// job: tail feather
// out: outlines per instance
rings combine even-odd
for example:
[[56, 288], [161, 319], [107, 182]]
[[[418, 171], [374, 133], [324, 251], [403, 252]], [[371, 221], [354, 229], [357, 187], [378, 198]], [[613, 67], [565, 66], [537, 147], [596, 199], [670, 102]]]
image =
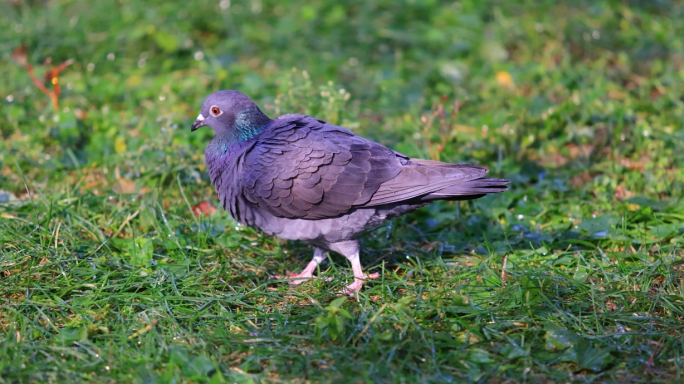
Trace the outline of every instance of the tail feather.
[[475, 199], [491, 193], [498, 193], [508, 190], [506, 184], [510, 184], [510, 180], [494, 178], [480, 178], [458, 184], [449, 186], [424, 196], [424, 199], [429, 200], [466, 200]]
[[410, 159], [410, 163], [403, 166], [401, 172], [394, 178], [381, 184], [366, 206], [374, 206], [406, 202], [428, 202], [436, 200], [467, 200], [479, 198], [487, 194], [501, 192], [507, 190], [506, 184], [510, 183], [510, 180], [483, 177], [488, 173], [487, 169], [476, 165], [443, 163], [438, 161], [418, 159]]

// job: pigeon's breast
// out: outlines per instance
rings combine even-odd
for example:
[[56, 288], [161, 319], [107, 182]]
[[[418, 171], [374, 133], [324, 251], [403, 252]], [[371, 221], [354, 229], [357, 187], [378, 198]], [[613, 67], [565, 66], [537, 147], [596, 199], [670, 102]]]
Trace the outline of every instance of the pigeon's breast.
[[384, 222], [386, 215], [373, 208], [359, 208], [338, 217], [312, 220], [277, 217], [266, 212], [254, 212], [254, 227], [266, 233], [285, 239], [306, 241], [321, 245], [354, 239], [361, 233], [369, 229], [375, 228]]
[[208, 148], [205, 154], [205, 160], [210, 178], [211, 182], [217, 193], [222, 206], [230, 212], [231, 216], [243, 225], [254, 226], [254, 219], [253, 210], [242, 196], [242, 189], [240, 180], [241, 176], [241, 161], [243, 153], [239, 152], [244, 148], [236, 148], [239, 150], [227, 151], [222, 154], [214, 152]]
[[355, 208], [343, 215], [334, 218], [316, 219], [304, 219], [277, 217], [265, 211], [251, 209], [248, 215], [253, 221], [243, 223], [270, 235], [285, 239], [306, 241], [324, 247], [328, 244], [355, 239], [364, 232], [378, 227], [384, 224], [389, 220], [426, 205], [426, 203], [417, 204], [394, 204], [375, 207], [361, 208]]

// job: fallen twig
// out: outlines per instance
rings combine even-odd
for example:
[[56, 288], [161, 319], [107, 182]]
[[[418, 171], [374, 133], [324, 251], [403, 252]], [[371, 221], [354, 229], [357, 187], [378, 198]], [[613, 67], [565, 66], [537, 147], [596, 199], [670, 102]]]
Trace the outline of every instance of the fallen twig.
[[[72, 59], [67, 60], [56, 67], [50, 67], [51, 58], [46, 59], [45, 63], [48, 67], [42, 82], [37, 78], [31, 65], [28, 60], [27, 47], [22, 45], [12, 53], [12, 59], [19, 65], [25, 68], [29, 74], [34, 84], [37, 88], [51, 99], [55, 111], [59, 111], [59, 97], [61, 90], [58, 77], [59, 73], [75, 61]], [[52, 90], [48, 89], [44, 83], [48, 82], [52, 84]]]

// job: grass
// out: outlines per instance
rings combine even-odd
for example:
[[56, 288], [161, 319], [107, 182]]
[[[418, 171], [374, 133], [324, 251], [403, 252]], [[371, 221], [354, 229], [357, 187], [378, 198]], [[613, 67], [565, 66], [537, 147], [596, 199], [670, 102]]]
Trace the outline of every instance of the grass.
[[[172, 382], [221, 383], [332, 382], [622, 383], [682, 382], [684, 374], [683, 306], [684, 162], [684, 5], [681, 1], [532, 1], [459, 2], [370, 0], [345, 2], [247, 1], [144, 2], [140, 1], [35, 1], [0, 3], [0, 304], [0, 383], [63, 382]], [[192, 213], [200, 203], [217, 203], [203, 164], [203, 152], [210, 130], [190, 134], [189, 127], [206, 95], [218, 89], [239, 89], [255, 99], [270, 116], [291, 112], [310, 113], [413, 156], [487, 165], [491, 175], [513, 179], [511, 191], [472, 202], [434, 204], [364, 236], [362, 261], [368, 270], [382, 273], [382, 279], [368, 285], [357, 298], [342, 300], [334, 293], [352, 278], [347, 263], [337, 255], [319, 271], [333, 282], [315, 281], [295, 288], [269, 279], [269, 275], [303, 267], [313, 251], [304, 244], [277, 240], [240, 226], [223, 211], [197, 217]], [[75, 60], [59, 74], [59, 108], [35, 87], [15, 50], [22, 45], [39, 78], [49, 65]]]

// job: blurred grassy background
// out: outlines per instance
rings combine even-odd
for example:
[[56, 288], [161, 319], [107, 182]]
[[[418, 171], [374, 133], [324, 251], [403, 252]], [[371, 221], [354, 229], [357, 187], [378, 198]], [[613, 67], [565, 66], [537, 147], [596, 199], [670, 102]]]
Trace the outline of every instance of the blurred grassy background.
[[[682, 380], [683, 252], [684, 184], [684, 4], [680, 1], [344, 1], [155, 1], [13, 0], [0, 3], [0, 330], [0, 382], [331, 382], [678, 382]], [[434, 204], [363, 237], [365, 266], [384, 274], [381, 282], [367, 286], [358, 300], [331, 302], [350, 274], [342, 258], [320, 270], [336, 280], [293, 287], [268, 281], [268, 275], [301, 268], [312, 252], [307, 246], [266, 237], [237, 225], [224, 211], [195, 217], [194, 213], [216, 203], [202, 161], [211, 130], [188, 131], [206, 95], [220, 89], [238, 89], [253, 98], [271, 117], [292, 112], [308, 113], [349, 129], [412, 156], [486, 165], [492, 175], [513, 179], [512, 191], [472, 202]], [[45, 84], [61, 86], [58, 109], [33, 83], [23, 61], [32, 65], [40, 81], [45, 71], [72, 58], [74, 62]]]

